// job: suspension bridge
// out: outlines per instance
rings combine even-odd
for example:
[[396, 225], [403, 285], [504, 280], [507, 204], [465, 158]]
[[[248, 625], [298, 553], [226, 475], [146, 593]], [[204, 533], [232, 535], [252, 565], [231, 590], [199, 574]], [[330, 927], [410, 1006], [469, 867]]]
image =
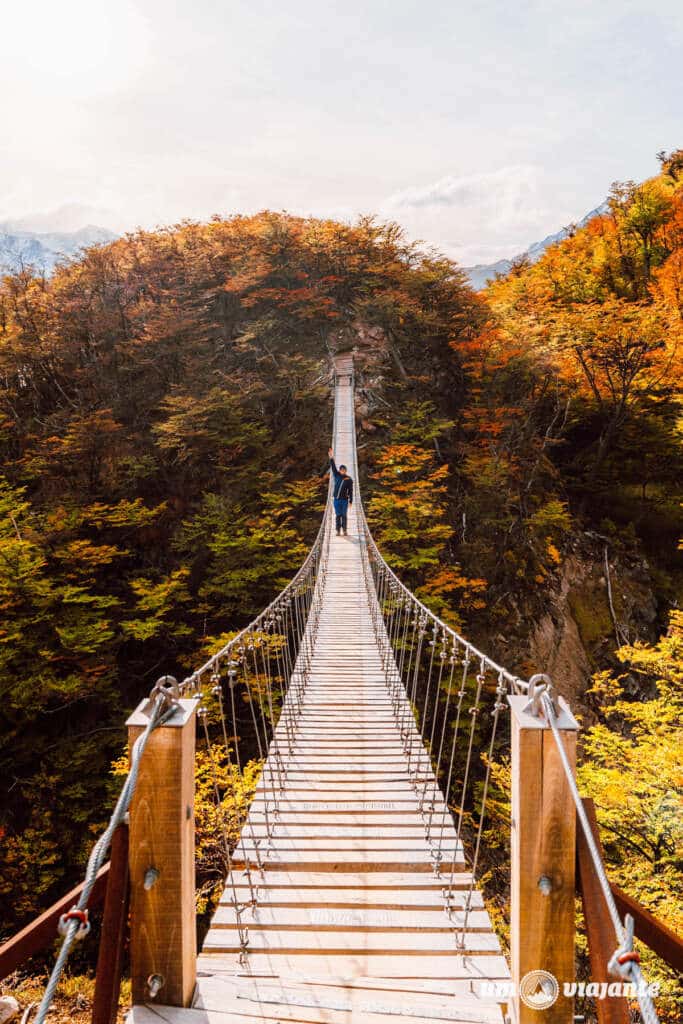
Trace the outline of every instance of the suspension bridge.
[[[355, 1011], [383, 1022], [393, 1011], [428, 1020], [448, 1011], [450, 1020], [493, 1021], [501, 1019], [500, 1008], [471, 996], [473, 982], [510, 976], [480, 894], [474, 890], [454, 824], [439, 789], [392, 656], [382, 618], [373, 614], [363, 562], [360, 515], [351, 505], [348, 537], [331, 536], [331, 518], [326, 527], [329, 552], [308, 634], [309, 660], [301, 689], [291, 688], [245, 828], [246, 843], [236, 850], [238, 880], [230, 879], [199, 956], [198, 1005], [217, 1013], [248, 1014], [244, 998], [267, 1009], [268, 1019], [303, 1019], [314, 1021], [345, 1020]], [[337, 361], [334, 449], [340, 462], [355, 466], [355, 446], [352, 375], [346, 362]], [[254, 904], [242, 875], [247, 863], [255, 863], [257, 852], [264, 858]], [[269, 836], [266, 807], [280, 785], [277, 820]], [[444, 991], [459, 993], [460, 1018], [444, 1003]], [[243, 966], [248, 982], [234, 980]]]
[[[335, 536], [331, 505], [304, 564], [291, 582], [251, 624], [182, 683], [165, 676], [129, 719], [131, 770], [106, 831], [93, 849], [84, 883], [0, 951], [4, 975], [36, 946], [29, 937], [58, 919], [63, 943], [35, 1021], [44, 1022], [69, 954], [90, 929], [89, 912], [108, 872], [92, 1024], [111, 1024], [116, 1015], [128, 919], [133, 1003], [128, 1024], [222, 1024], [263, 1021], [329, 1024], [445, 1021], [481, 1024], [573, 1023], [574, 1001], [561, 987], [575, 977], [575, 861], [577, 852], [594, 978], [636, 982], [642, 1018], [651, 1024], [658, 1020], [633, 947], [634, 927], [670, 964], [681, 963], [683, 945], [608, 881], [594, 821], [573, 780], [577, 723], [545, 675], [522, 680], [496, 663], [430, 612], [393, 574], [371, 537], [358, 491], [352, 359], [335, 357], [333, 445], [337, 459], [351, 467], [357, 485], [346, 536]], [[501, 946], [477, 882], [485, 868], [491, 768], [502, 749], [509, 754], [511, 774], [509, 949]], [[213, 827], [225, 885], [198, 951], [195, 904], [194, 776], [196, 742], [202, 745], [214, 799]], [[236, 787], [244, 772], [248, 747], [263, 763], [251, 805], [235, 817]], [[613, 998], [599, 1008], [600, 1024], [627, 1024], [631, 1016], [626, 998]]]

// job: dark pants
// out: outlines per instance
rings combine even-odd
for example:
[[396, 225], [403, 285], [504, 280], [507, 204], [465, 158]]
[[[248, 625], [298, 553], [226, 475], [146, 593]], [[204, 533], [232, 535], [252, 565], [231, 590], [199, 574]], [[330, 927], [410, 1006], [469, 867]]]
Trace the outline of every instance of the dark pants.
[[344, 499], [334, 499], [334, 506], [336, 517], [336, 529], [338, 532], [341, 528], [346, 532], [347, 526], [347, 522], [348, 500]]

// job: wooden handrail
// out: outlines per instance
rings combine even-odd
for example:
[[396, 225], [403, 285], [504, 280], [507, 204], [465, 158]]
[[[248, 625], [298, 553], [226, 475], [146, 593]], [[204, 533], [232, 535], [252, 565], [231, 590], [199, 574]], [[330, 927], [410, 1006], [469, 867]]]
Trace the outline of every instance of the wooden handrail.
[[[588, 940], [592, 979], [596, 981], [610, 981], [607, 975], [607, 963], [614, 952], [615, 944], [614, 931], [583, 833], [579, 827], [578, 832], [577, 857], [579, 889], [582, 895]], [[683, 972], [683, 939], [655, 917], [648, 909], [612, 882], [610, 886], [620, 915], [631, 914], [634, 920], [635, 936], [677, 972]], [[599, 1024], [611, 1024], [629, 1020], [628, 1008], [626, 999], [611, 998], [596, 1001]], [[583, 803], [600, 855], [604, 859], [594, 802], [591, 798], [583, 798]], [[617, 1010], [613, 1007], [619, 1002], [626, 1009]]]
[[[59, 918], [70, 909], [79, 899], [83, 889], [83, 882], [72, 889], [0, 947], [0, 980], [4, 979], [32, 956], [49, 946], [58, 936], [57, 927]], [[104, 901], [110, 867], [110, 863], [106, 862], [98, 873], [88, 903], [89, 910], [99, 905]]]
[[639, 939], [671, 967], [679, 973], [683, 973], [683, 938], [674, 932], [658, 919], [645, 907], [619, 887], [612, 883], [611, 887], [614, 898], [620, 913], [624, 916], [627, 912], [633, 916], [635, 925], [635, 936]]
[[[581, 896], [587, 936], [591, 982], [608, 983], [615, 980], [608, 974], [608, 963], [616, 947], [614, 929], [581, 824], [577, 819], [577, 889]], [[631, 1018], [628, 1001], [625, 997], [612, 995], [594, 1001], [599, 1024], [629, 1024]], [[583, 797], [583, 803], [601, 858], [603, 857], [594, 805], [591, 799]]]

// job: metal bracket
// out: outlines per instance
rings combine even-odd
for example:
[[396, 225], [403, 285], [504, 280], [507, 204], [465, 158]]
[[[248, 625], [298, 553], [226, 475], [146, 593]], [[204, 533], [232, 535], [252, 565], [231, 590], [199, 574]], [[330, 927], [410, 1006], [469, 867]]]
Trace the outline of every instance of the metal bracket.
[[541, 698], [546, 693], [551, 701], [556, 717], [560, 714], [560, 708], [558, 700], [554, 690], [551, 678], [547, 674], [539, 673], [534, 675], [529, 679], [527, 692], [528, 702], [522, 710], [536, 718], [544, 718], [543, 705]]
[[161, 696], [164, 701], [164, 710], [178, 705], [181, 696], [178, 681], [172, 676], [166, 675], [159, 678], [150, 692], [149, 698], [144, 706], [140, 709], [141, 713], [145, 715], [149, 718], [157, 702], [157, 699]]

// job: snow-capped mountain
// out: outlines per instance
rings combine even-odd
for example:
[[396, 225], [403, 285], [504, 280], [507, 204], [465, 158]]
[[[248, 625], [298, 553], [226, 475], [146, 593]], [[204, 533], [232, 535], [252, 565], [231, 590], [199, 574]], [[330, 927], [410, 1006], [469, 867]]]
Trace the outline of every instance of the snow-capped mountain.
[[25, 229], [20, 221], [10, 221], [0, 222], [0, 271], [9, 272], [15, 271], [24, 266], [30, 265], [39, 270], [50, 274], [59, 260], [77, 255], [81, 249], [97, 244], [109, 242], [117, 238], [116, 234], [108, 229], [90, 224], [71, 231], [35, 231]]
[[[592, 219], [605, 213], [609, 205], [604, 201], [601, 205], [592, 210], [575, 225], [565, 227], [558, 232], [530, 245], [528, 249], [520, 255], [527, 258], [531, 263], [538, 261], [546, 250], [554, 243], [561, 241], [569, 235], [572, 230], [583, 227]], [[463, 268], [473, 288], [480, 290], [484, 288], [489, 281], [495, 278], [497, 274], [508, 274], [518, 256], [504, 259], [492, 264], [480, 264]]]

